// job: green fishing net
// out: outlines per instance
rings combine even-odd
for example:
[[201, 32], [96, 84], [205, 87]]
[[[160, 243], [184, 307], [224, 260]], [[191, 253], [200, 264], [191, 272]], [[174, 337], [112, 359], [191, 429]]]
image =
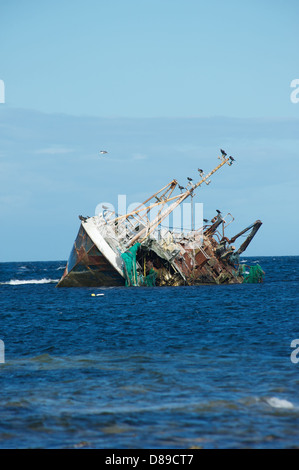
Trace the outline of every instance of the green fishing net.
[[152, 268], [149, 272], [149, 273], [147, 276], [143, 277], [142, 281], [143, 285], [150, 287], [155, 286], [156, 284], [156, 278], [157, 274], [155, 270], [153, 269]]
[[140, 243], [136, 243], [136, 244], [132, 246], [129, 250], [121, 255], [123, 262], [123, 269], [125, 280], [125, 286], [146, 286], [150, 287], [156, 285], [156, 280], [157, 274], [155, 270], [152, 268], [147, 276], [140, 276], [137, 271], [136, 260], [136, 256], [139, 246], [140, 248]]
[[136, 254], [138, 249], [141, 243], [137, 243], [131, 247], [127, 252], [121, 254], [121, 256], [123, 260], [123, 269], [125, 278], [125, 282], [126, 286], [137, 286], [138, 284], [138, 276], [136, 266]]
[[241, 270], [241, 274], [244, 276], [243, 283], [258, 283], [263, 282], [265, 276], [264, 272], [259, 264], [254, 265], [250, 267], [249, 273], [244, 270], [246, 269], [245, 265], [240, 265], [240, 267], [242, 266]]

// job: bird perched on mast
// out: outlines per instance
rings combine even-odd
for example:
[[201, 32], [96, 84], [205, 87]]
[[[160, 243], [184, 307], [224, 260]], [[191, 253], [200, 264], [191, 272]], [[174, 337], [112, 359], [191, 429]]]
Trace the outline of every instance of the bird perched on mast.
[[228, 155], [227, 154], [223, 149], [220, 149], [221, 152], [224, 157]]

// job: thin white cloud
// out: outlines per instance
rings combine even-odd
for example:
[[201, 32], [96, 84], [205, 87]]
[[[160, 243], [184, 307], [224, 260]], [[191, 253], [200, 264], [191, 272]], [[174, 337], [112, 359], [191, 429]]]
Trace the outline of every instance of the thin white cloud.
[[44, 148], [36, 150], [35, 153], [38, 154], [47, 154], [51, 155], [64, 154], [72, 153], [74, 150], [69, 148], [52, 146], [54, 147], [52, 147]]
[[148, 157], [146, 155], [142, 154], [135, 154], [132, 156], [132, 160], [146, 160]]

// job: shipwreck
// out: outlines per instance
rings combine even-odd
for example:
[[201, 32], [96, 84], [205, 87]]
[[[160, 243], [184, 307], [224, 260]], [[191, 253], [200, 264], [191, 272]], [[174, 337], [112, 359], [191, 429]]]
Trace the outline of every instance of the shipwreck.
[[[262, 282], [265, 274], [259, 265], [247, 267], [240, 261], [240, 256], [246, 249], [263, 223], [259, 219], [229, 239], [226, 235], [226, 227], [235, 219], [229, 214], [223, 216], [219, 210], [211, 221], [204, 220], [203, 226], [187, 231], [177, 232], [171, 229], [161, 231], [162, 222], [181, 204], [189, 197], [193, 198], [195, 190], [201, 185], [210, 183], [209, 178], [225, 164], [232, 165], [235, 159], [221, 150], [220, 163], [206, 175], [199, 169], [199, 182], [193, 183], [190, 177], [187, 187], [183, 187], [174, 179], [133, 210], [123, 215], [119, 215], [113, 211], [105, 210], [100, 214], [92, 217], [79, 216], [81, 224], [62, 277], [56, 287], [168, 286], [196, 285], [205, 284], [238, 284], [246, 282]], [[237, 239], [248, 234], [238, 249], [234, 245]], [[229, 216], [229, 222], [225, 221]]]

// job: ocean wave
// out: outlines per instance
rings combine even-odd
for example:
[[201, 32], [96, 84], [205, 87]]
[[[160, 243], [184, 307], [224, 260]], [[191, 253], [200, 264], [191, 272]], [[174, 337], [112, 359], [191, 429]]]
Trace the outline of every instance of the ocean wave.
[[56, 283], [60, 280], [58, 279], [52, 279], [44, 278], [42, 279], [33, 279], [25, 280], [13, 279], [9, 281], [5, 282], [1, 282], [0, 284], [5, 285], [16, 285], [35, 284], [41, 284], [52, 283]]
[[272, 397], [265, 400], [271, 406], [275, 408], [279, 408], [290, 409], [294, 408], [294, 405], [289, 401], [285, 399], [281, 399], [276, 397]]

